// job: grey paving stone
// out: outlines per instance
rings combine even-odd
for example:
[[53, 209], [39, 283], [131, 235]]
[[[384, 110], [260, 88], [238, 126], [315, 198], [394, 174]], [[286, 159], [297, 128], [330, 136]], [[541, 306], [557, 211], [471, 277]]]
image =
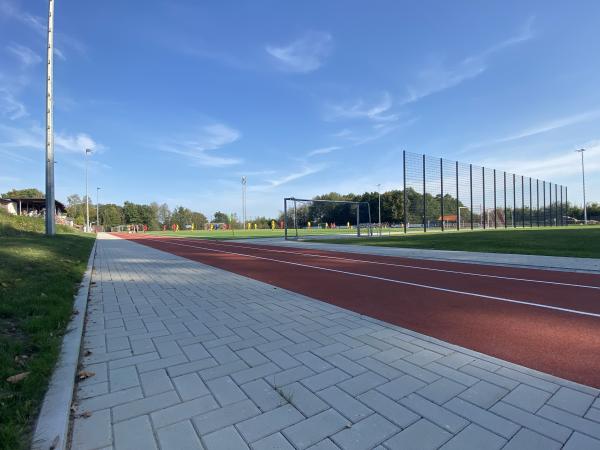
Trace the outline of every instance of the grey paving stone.
[[228, 375], [247, 369], [248, 365], [242, 360], [239, 360], [219, 365], [211, 368], [205, 369], [198, 371], [198, 373], [204, 381], [216, 378]]
[[388, 379], [369, 371], [342, 382], [337, 385], [351, 395], [358, 395], [383, 384], [388, 382]]
[[586, 414], [585, 417], [586, 419], [593, 420], [599, 423], [600, 425], [600, 409], [596, 408], [590, 408]]
[[180, 402], [179, 396], [173, 391], [169, 391], [164, 393], [149, 397], [133, 401], [117, 406], [113, 408], [113, 421], [117, 422], [166, 408]]
[[339, 383], [351, 377], [340, 369], [334, 368], [303, 379], [302, 382], [306, 387], [314, 392]]
[[449, 440], [453, 435], [425, 419], [421, 419], [411, 425], [385, 442], [386, 447], [391, 449], [414, 450], [433, 450], [437, 449], [443, 444]]
[[287, 402], [284, 398], [279, 395], [275, 388], [267, 383], [263, 379], [259, 379], [245, 384], [241, 386], [242, 389], [245, 393], [263, 412], [271, 410], [283, 405]]
[[244, 441], [237, 431], [232, 425], [228, 427], [203, 436], [203, 441], [207, 450], [245, 450], [250, 448]]
[[167, 371], [171, 377], [176, 377], [182, 375], [201, 371], [205, 369], [214, 367], [219, 364], [212, 358], [207, 358], [191, 362], [168, 366]]
[[253, 450], [294, 450], [294, 448], [281, 433], [276, 433], [267, 437], [255, 442], [250, 445]]
[[556, 392], [560, 388], [557, 384], [546, 381], [544, 379], [521, 372], [508, 367], [502, 367], [496, 371], [497, 374], [516, 380], [529, 385], [552, 393]]
[[187, 358], [183, 354], [179, 354], [174, 356], [143, 362], [136, 364], [137, 368], [140, 373], [151, 371], [163, 368], [167, 368], [173, 366], [188, 362]]
[[556, 408], [555, 407], [546, 405], [539, 410], [537, 414], [548, 419], [589, 435], [597, 439], [600, 439], [600, 428], [597, 423]]
[[454, 381], [469, 387], [475, 384], [480, 381], [479, 379], [470, 375], [464, 373], [460, 371], [444, 365], [440, 364], [436, 361], [426, 365], [424, 368], [436, 374]]
[[446, 409], [415, 394], [412, 394], [400, 400], [400, 403], [412, 411], [429, 420], [444, 429], [453, 433], [457, 433], [470, 423], [461, 417]]
[[209, 392], [205, 384], [195, 372], [188, 374], [172, 378], [171, 379], [183, 401], [189, 400], [207, 395]]
[[280, 367], [285, 370], [300, 365], [301, 363], [287, 353], [279, 349], [264, 353], [266, 354], [264, 355]]
[[224, 364], [228, 363], [233, 362], [239, 359], [238, 355], [227, 346], [222, 346], [218, 347], [210, 348], [209, 352], [212, 357], [220, 363], [218, 364]]
[[367, 369], [363, 366], [355, 362], [350, 360], [339, 354], [335, 355], [332, 355], [327, 358], [329, 363], [333, 364], [336, 367], [347, 373], [352, 376], [360, 375], [359, 374], [367, 371]]
[[506, 395], [503, 399], [504, 402], [508, 403], [530, 412], [534, 413], [545, 404], [552, 394], [542, 390], [523, 384], [522, 384]]
[[301, 365], [264, 377], [265, 380], [274, 387], [278, 387], [283, 386], [312, 376], [316, 373], [309, 368], [303, 365]]
[[567, 442], [563, 448], [563, 450], [600, 450], [600, 440], [594, 439], [590, 437], [577, 432], [575, 432]]
[[182, 347], [182, 349], [185, 354], [190, 361], [194, 361], [202, 359], [210, 358], [212, 355], [206, 350], [202, 344], [197, 343], [191, 345]]
[[377, 390], [391, 398], [397, 400], [407, 395], [424, 387], [425, 383], [409, 375], [405, 375], [377, 387]]
[[86, 399], [79, 402], [79, 411], [95, 411], [107, 408], [133, 401], [143, 397], [140, 387], [131, 388]]
[[443, 405], [448, 409], [469, 420], [508, 439], [512, 437], [518, 430], [520, 426], [502, 417], [470, 403], [458, 398], [455, 398]]
[[399, 428], [378, 414], [373, 414], [350, 427], [343, 430], [333, 435], [331, 439], [344, 450], [368, 450], [373, 448], [378, 444], [384, 441], [399, 431]]
[[145, 396], [151, 396], [174, 389], [170, 378], [167, 374], [165, 369], [161, 369], [154, 371], [150, 372], [146, 372], [140, 375], [141, 384], [144, 392]]
[[427, 364], [437, 360], [443, 357], [444, 355], [428, 350], [424, 350], [411, 354], [403, 359], [408, 362], [412, 363], [419, 366], [423, 366]]
[[232, 378], [239, 384], [243, 384], [253, 380], [267, 376], [282, 371], [278, 366], [271, 362], [267, 363], [259, 366], [253, 367], [236, 372], [232, 374]]
[[446, 378], [442, 378], [432, 383], [427, 385], [418, 391], [418, 394], [440, 405], [444, 403], [466, 390], [466, 386], [455, 382]]
[[520, 383], [513, 379], [502, 376], [496, 373], [493, 373], [479, 367], [475, 366], [471, 364], [467, 364], [459, 369], [459, 371], [464, 372], [474, 377], [491, 383], [507, 389], [511, 390], [517, 387]]
[[503, 388], [485, 381], [480, 381], [463, 392], [459, 396], [459, 397], [472, 403], [482, 408], [487, 409], [505, 396], [509, 392], [508, 389]]
[[308, 448], [308, 450], [339, 450], [340, 448], [334, 442], [329, 439], [324, 439], [318, 443]]
[[430, 371], [409, 362], [402, 359], [390, 363], [391, 366], [398, 369], [402, 372], [406, 374], [410, 375], [423, 381], [427, 383], [430, 383], [440, 378], [440, 376]]
[[190, 421], [183, 421], [157, 430], [157, 436], [162, 450], [204, 450], [200, 440], [195, 431]]
[[457, 352], [453, 353], [438, 359], [436, 362], [443, 365], [450, 367], [454, 369], [458, 369], [463, 366], [470, 363], [476, 359], [471, 356]]
[[231, 378], [228, 376], [226, 377], [210, 380], [206, 383], [211, 392], [218, 402], [223, 406], [241, 401], [247, 398], [245, 394]]
[[115, 450], [137, 450], [141, 449], [148, 450], [158, 449], [155, 440], [151, 424], [148, 416], [142, 416], [118, 423], [114, 425], [114, 444]]
[[332, 368], [333, 366], [318, 356], [317, 356], [312, 353], [308, 352], [305, 352], [294, 355], [294, 357], [316, 372], [321, 372]]
[[506, 403], [500, 401], [493, 406], [489, 411], [493, 412], [541, 434], [563, 443], [567, 440], [572, 431], [561, 424], [553, 422], [537, 415], [532, 414]]
[[197, 416], [192, 419], [196, 428], [202, 435], [248, 419], [261, 413], [250, 400], [245, 400], [238, 403], [232, 404]]
[[325, 410], [329, 408], [329, 405], [322, 400], [312, 392], [299, 383], [292, 383], [277, 390], [284, 396], [279, 398], [287, 402], [286, 398], [300, 411], [306, 416], [309, 417]]
[[78, 399], [84, 399], [101, 395], [108, 394], [109, 390], [108, 382], [102, 382], [100, 383], [90, 384], [79, 386], [77, 392]]
[[317, 393], [318, 396], [351, 421], [355, 423], [372, 414], [373, 411], [362, 403], [356, 400], [351, 396], [335, 386], [332, 386]]
[[74, 420], [73, 427], [72, 441], [71, 448], [74, 450], [89, 450], [112, 445], [113, 444], [110, 410], [106, 409], [94, 412], [89, 418], [79, 418]]
[[418, 420], [420, 416], [375, 390], [371, 390], [357, 397], [359, 400], [381, 415], [395, 424], [403, 428]]
[[303, 420], [304, 416], [295, 408], [288, 404], [249, 419], [236, 425], [237, 428], [245, 439], [249, 442], [253, 442], [268, 436]]
[[525, 428], [522, 428], [508, 443], [503, 449], [506, 450], [559, 450], [562, 446], [562, 444], [556, 441], [550, 439], [542, 435]]
[[561, 387], [552, 397], [548, 402], [549, 405], [562, 409], [577, 415], [584, 415], [591, 405], [595, 398], [593, 396], [565, 387]]
[[140, 383], [136, 369], [132, 366], [111, 370], [109, 372], [110, 388], [112, 392], [133, 387], [141, 385]]
[[157, 428], [162, 427], [176, 423], [180, 421], [192, 418], [208, 411], [214, 410], [218, 408], [217, 402], [209, 394], [207, 396], [187, 401], [156, 411], [151, 414], [152, 420], [154, 424]]
[[471, 424], [440, 448], [443, 450], [475, 450], [482, 449], [491, 450], [500, 449], [507, 441], [501, 437], [474, 424]]
[[247, 349], [240, 350], [236, 352], [238, 356], [242, 359], [251, 367], [262, 365], [269, 362], [268, 358], [254, 348], [245, 348]]
[[304, 449], [319, 442], [327, 437], [332, 435], [350, 425], [350, 422], [333, 409], [330, 409], [309, 418], [283, 430], [283, 433], [290, 442], [298, 449]]

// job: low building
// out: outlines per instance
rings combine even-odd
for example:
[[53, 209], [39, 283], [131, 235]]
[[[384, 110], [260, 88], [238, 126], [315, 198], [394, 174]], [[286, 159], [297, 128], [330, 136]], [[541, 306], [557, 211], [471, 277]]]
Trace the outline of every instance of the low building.
[[[0, 206], [11, 214], [16, 215], [39, 216], [45, 216], [46, 200], [43, 198], [17, 198], [13, 199], [9, 198], [7, 199], [0, 199]], [[64, 219], [66, 215], [66, 208], [64, 204], [55, 200], [55, 213], [58, 218]]]

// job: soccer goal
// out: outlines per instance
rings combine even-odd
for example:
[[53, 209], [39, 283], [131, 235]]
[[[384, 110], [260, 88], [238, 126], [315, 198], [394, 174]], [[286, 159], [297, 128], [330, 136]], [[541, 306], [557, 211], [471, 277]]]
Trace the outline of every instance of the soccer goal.
[[348, 201], [344, 200], [308, 199], [289, 198], [284, 198], [284, 207], [283, 218], [285, 239], [295, 239], [326, 235], [337, 236], [372, 236], [372, 226], [370, 206], [368, 202]]

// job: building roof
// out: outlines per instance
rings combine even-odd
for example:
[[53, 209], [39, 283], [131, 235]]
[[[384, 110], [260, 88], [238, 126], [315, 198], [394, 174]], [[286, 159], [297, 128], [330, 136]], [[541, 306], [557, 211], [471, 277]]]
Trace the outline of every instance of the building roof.
[[[8, 199], [1, 199], [9, 202], [22, 203], [26, 203], [30, 206], [33, 206], [41, 209], [45, 208], [46, 200], [45, 198], [10, 198]], [[55, 199], [55, 205], [58, 210], [65, 212], [67, 207], [61, 202]]]

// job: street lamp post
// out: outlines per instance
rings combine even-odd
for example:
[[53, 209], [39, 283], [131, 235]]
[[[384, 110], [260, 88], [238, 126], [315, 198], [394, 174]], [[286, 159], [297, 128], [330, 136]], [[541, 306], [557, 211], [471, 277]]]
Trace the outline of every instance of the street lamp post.
[[584, 217], [584, 222], [587, 226], [587, 207], [586, 198], [585, 177], [584, 156], [585, 149], [580, 149], [575, 151], [581, 154], [582, 179], [583, 195]]
[[381, 183], [377, 184], [378, 190], [378, 210], [379, 228], [379, 232], [380, 236], [382, 235], [382, 231], [381, 212]]
[[100, 225], [99, 220], [99, 190], [102, 188], [98, 187], [97, 188], [97, 195], [96, 214], [96, 227], [97, 231]]
[[86, 207], [86, 219], [85, 232], [89, 232], [90, 227], [89, 214], [89, 207], [88, 184], [88, 159], [87, 155], [93, 151], [87, 147], [85, 150], [85, 185]]
[[53, 127], [53, 47], [54, 25], [54, 0], [49, 0], [48, 30], [47, 41], [47, 69], [46, 92], [46, 159], [46, 205], [45, 228], [46, 235], [51, 236], [55, 235], [55, 194], [54, 171], [54, 150]]

